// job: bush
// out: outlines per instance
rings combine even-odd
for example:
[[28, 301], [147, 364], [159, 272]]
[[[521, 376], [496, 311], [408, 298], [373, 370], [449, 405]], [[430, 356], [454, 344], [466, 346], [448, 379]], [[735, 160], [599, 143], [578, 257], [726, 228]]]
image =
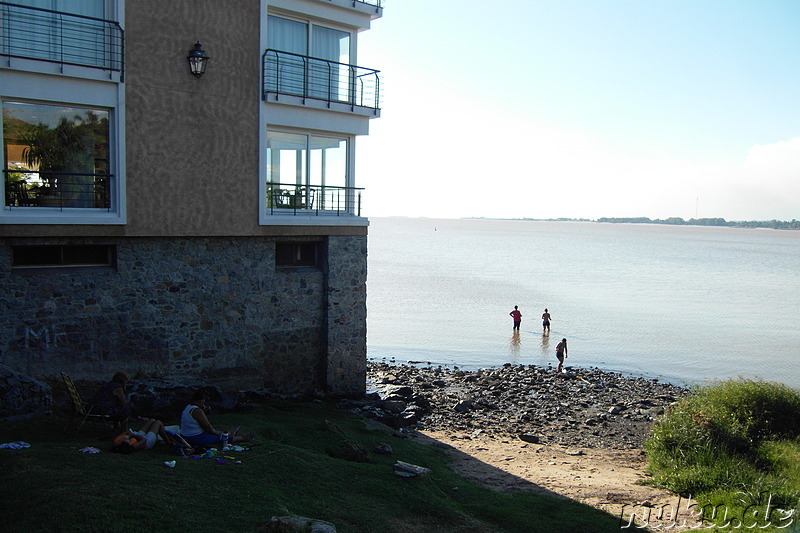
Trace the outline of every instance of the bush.
[[697, 389], [678, 404], [656, 425], [650, 438], [645, 445], [655, 484], [683, 493], [699, 494], [721, 488], [740, 491], [765, 484], [765, 474], [780, 472], [780, 457], [774, 453], [774, 449], [783, 449], [776, 442], [797, 440], [800, 435], [800, 392], [781, 384], [748, 380], [732, 380]]

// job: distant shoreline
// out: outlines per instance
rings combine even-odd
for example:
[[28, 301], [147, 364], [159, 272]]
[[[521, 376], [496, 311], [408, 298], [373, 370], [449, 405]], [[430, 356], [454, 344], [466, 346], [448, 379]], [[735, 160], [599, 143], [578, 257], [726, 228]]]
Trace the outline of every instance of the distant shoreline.
[[771, 220], [767, 221], [727, 221], [722, 218], [702, 218], [685, 220], [679, 217], [672, 217], [665, 219], [652, 219], [645, 217], [602, 217], [595, 220], [582, 218], [550, 218], [546, 219], [520, 218], [466, 217], [461, 218], [467, 220], [517, 220], [543, 222], [584, 222], [607, 223], [646, 224], [699, 226], [750, 228], [800, 230], [800, 221], [794, 219], [790, 221]]

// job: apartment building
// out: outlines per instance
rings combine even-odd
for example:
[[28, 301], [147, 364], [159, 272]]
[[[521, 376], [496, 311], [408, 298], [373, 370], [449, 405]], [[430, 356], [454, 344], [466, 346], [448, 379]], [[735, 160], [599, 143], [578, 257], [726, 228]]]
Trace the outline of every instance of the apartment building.
[[370, 121], [380, 115], [381, 77], [377, 70], [358, 66], [358, 36], [383, 14], [379, 0], [18, 0], [0, 3], [0, 104], [2, 108], [2, 208], [0, 212], [0, 363], [40, 379], [66, 371], [75, 378], [105, 379], [119, 369], [134, 375], [198, 380], [226, 388], [262, 387], [280, 394], [358, 395], [364, 392], [366, 361], [366, 252], [368, 220], [361, 214], [367, 192], [357, 186], [355, 160], [357, 137], [368, 134]]

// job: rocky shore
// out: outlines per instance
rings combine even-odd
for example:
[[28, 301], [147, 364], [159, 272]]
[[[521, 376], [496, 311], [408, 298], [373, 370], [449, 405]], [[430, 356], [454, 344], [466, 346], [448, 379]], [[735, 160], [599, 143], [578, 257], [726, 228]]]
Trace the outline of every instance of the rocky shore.
[[565, 373], [556, 373], [550, 368], [506, 364], [498, 368], [467, 371], [461, 369], [405, 364], [398, 365], [376, 362], [368, 362], [368, 382], [375, 391], [367, 401], [350, 403], [347, 407], [397, 428], [404, 427], [433, 431], [446, 431], [472, 438], [482, 434], [505, 438], [511, 437], [538, 444], [552, 444], [589, 448], [630, 449], [642, 447], [655, 419], [688, 391], [684, 388], [652, 380], [624, 376], [618, 373], [594, 369], [567, 368]]

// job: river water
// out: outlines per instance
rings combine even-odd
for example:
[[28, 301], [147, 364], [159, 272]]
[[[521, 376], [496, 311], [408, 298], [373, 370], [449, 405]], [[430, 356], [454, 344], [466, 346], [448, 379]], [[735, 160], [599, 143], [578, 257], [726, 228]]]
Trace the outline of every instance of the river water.
[[[473, 368], [513, 364], [555, 365], [554, 348], [561, 338], [568, 338], [569, 356], [565, 364], [577, 367], [594, 367], [685, 384], [740, 377], [778, 381], [800, 389], [800, 374], [795, 363], [800, 353], [800, 231], [712, 227], [507, 220], [468, 220], [371, 218], [368, 244], [368, 358], [372, 360], [419, 361]], [[514, 336], [509, 313], [516, 304], [523, 314], [521, 332]], [[540, 317], [546, 307], [553, 317], [550, 335], [543, 335]]]

